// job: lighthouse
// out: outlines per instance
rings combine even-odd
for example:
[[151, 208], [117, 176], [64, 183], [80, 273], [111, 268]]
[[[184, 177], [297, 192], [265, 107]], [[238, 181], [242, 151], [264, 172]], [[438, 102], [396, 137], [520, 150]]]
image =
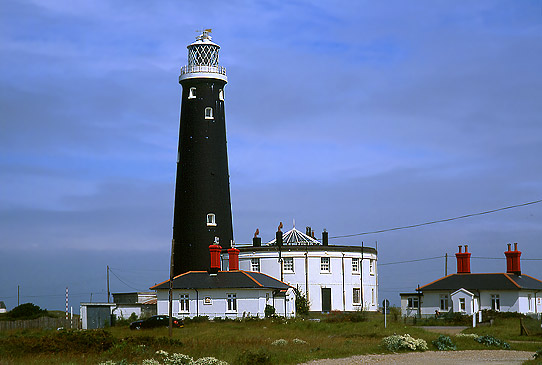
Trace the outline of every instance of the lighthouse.
[[188, 47], [188, 64], [182, 67], [179, 78], [182, 89], [179, 138], [173, 226], [173, 272], [175, 276], [188, 271], [209, 269], [210, 256], [208, 246], [216, 243], [224, 248], [230, 248], [233, 236], [225, 121], [224, 100], [224, 88], [227, 82], [226, 69], [219, 65], [219, 54], [220, 46], [213, 42], [210, 35], [211, 29], [206, 29]]

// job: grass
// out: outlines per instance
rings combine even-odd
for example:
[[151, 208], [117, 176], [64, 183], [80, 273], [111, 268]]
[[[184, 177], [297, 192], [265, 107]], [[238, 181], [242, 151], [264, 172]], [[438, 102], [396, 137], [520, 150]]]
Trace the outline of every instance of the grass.
[[[125, 360], [129, 363], [140, 363], [145, 358], [157, 357], [154, 352], [159, 349], [187, 354], [195, 358], [212, 356], [231, 364], [250, 363], [293, 364], [321, 358], [338, 358], [370, 353], [389, 353], [382, 345], [382, 338], [394, 334], [409, 334], [416, 338], [422, 338], [427, 341], [430, 350], [436, 350], [431, 344], [440, 334], [427, 332], [423, 329], [406, 325], [401, 320], [395, 321], [388, 319], [388, 328], [384, 329], [383, 316], [378, 314], [369, 314], [365, 321], [343, 322], [334, 318], [333, 322], [302, 320], [283, 321], [277, 320], [206, 322], [187, 322], [185, 328], [173, 330], [173, 342], [168, 337], [168, 330], [164, 328], [144, 331], [131, 331], [125, 326], [112, 327], [106, 331], [84, 331], [79, 333], [96, 332], [97, 336], [70, 337], [54, 331], [21, 331], [9, 333], [0, 332], [0, 364], [24, 363], [33, 364], [57, 363], [62, 364], [96, 364], [106, 360]], [[511, 342], [512, 349], [534, 352], [542, 347], [542, 336], [529, 337], [519, 336], [519, 319], [496, 319], [492, 327], [480, 327], [464, 331], [481, 335], [490, 334], [508, 342], [517, 340], [522, 342]], [[470, 338], [451, 337], [459, 350], [488, 348]], [[86, 344], [86, 352], [75, 346], [52, 345], [57, 341]], [[271, 342], [282, 338], [289, 342], [284, 346], [273, 346]], [[296, 338], [304, 340], [306, 344], [292, 342]], [[24, 344], [25, 349], [17, 348], [17, 343]], [[36, 343], [49, 344], [40, 348]], [[28, 352], [33, 345], [36, 351]]]

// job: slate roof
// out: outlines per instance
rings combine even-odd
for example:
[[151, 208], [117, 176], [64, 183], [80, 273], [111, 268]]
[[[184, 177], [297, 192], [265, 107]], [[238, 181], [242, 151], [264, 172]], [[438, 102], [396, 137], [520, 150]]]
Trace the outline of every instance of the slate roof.
[[421, 291], [457, 290], [461, 288], [468, 290], [542, 290], [542, 281], [527, 275], [518, 275], [507, 273], [487, 273], [471, 274], [452, 274], [437, 280], [424, 286], [420, 287]]
[[[177, 276], [173, 280], [173, 289], [206, 289], [229, 288], [257, 288], [255, 289], [265, 288], [285, 290], [290, 288], [289, 285], [263, 273], [239, 270], [237, 271], [219, 271], [215, 276], [205, 271], [190, 271]], [[154, 290], [159, 289], [169, 289], [169, 280], [168, 280], [149, 288]]]

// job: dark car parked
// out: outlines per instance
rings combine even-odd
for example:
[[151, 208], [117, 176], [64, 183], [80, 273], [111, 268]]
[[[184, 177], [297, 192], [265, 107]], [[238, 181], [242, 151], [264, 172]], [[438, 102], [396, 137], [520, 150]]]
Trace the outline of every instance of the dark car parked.
[[[130, 329], [135, 330], [150, 328], [163, 327], [169, 327], [169, 316], [165, 315], [156, 315], [147, 319], [135, 321], [130, 324]], [[184, 327], [184, 323], [183, 323], [182, 319], [178, 319], [173, 316], [172, 321], [173, 327], [179, 328]]]

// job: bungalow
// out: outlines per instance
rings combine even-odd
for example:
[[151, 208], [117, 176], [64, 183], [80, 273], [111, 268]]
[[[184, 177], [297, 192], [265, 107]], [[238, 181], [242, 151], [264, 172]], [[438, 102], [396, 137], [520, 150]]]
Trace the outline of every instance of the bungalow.
[[[221, 248], [218, 244], [209, 246], [211, 255], [211, 266], [209, 271], [190, 271], [176, 276], [172, 282], [172, 314], [179, 318], [202, 316], [207, 316], [212, 319], [217, 317], [224, 318], [238, 318], [246, 316], [264, 317], [266, 305], [273, 306], [276, 314], [285, 317], [295, 317], [295, 295], [293, 287], [268, 275], [262, 273], [239, 270], [238, 249], [234, 248], [228, 249], [229, 257], [229, 271], [220, 271], [220, 256]], [[169, 280], [149, 288], [157, 292], [157, 312], [159, 314], [169, 314]]]
[[512, 252], [510, 243], [505, 253], [507, 264], [507, 273], [489, 273], [471, 274], [470, 269], [470, 259], [471, 253], [467, 252], [469, 246], [465, 245], [465, 252], [462, 252], [462, 246], [459, 246], [459, 251], [456, 255], [457, 261], [457, 273], [446, 276], [419, 288], [413, 293], [400, 293], [402, 316], [412, 316], [423, 317], [432, 316], [439, 312], [458, 312], [470, 315], [475, 314], [482, 310], [490, 310], [539, 315], [542, 311], [542, 281], [521, 273], [520, 264], [521, 252], [517, 250], [517, 242]]

